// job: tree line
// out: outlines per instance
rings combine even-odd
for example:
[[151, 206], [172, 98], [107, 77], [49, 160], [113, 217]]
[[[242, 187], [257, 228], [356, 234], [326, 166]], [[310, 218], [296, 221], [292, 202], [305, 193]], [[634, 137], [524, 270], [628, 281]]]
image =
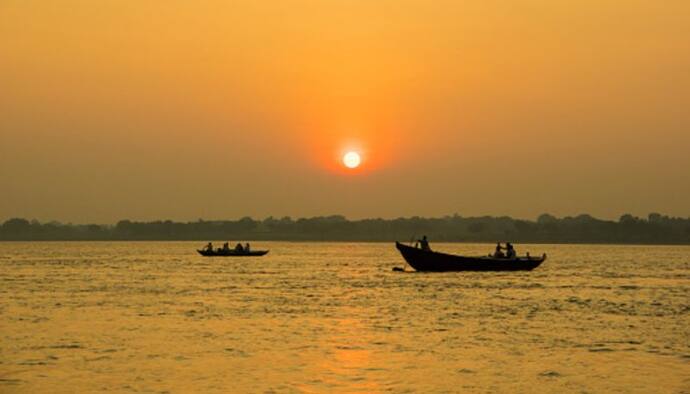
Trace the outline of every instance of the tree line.
[[549, 214], [542, 214], [534, 221], [492, 216], [464, 217], [457, 215], [434, 218], [415, 217], [391, 219], [373, 219], [351, 220], [339, 215], [294, 219], [288, 217], [257, 220], [247, 217], [236, 220], [201, 220], [189, 222], [175, 222], [170, 220], [146, 222], [123, 220], [114, 225], [90, 224], [64, 224], [57, 222], [41, 223], [37, 221], [18, 218], [9, 219], [0, 226], [0, 240], [28, 241], [45, 240], [267, 240], [302, 241], [406, 241], [425, 235], [434, 242], [489, 242], [504, 241], [527, 243], [614, 243], [637, 244], [690, 244], [690, 218], [669, 217], [654, 212], [645, 219], [626, 214], [617, 221], [598, 219], [588, 215], [558, 218]]

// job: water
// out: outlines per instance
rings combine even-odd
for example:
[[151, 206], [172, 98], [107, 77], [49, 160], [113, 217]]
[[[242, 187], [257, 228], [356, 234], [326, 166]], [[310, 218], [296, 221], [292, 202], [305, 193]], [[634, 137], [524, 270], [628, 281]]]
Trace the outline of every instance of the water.
[[[547, 252], [550, 258], [534, 272], [502, 273], [401, 273], [390, 270], [404, 263], [391, 244], [287, 243], [255, 243], [272, 251], [262, 258], [202, 258], [193, 252], [201, 243], [119, 243], [0, 243], [0, 393], [28, 392], [121, 391], [170, 392], [357, 392], [690, 392], [690, 247], [521, 245], [517, 251]], [[493, 245], [459, 244], [431, 244], [440, 250], [481, 255], [493, 250]]]

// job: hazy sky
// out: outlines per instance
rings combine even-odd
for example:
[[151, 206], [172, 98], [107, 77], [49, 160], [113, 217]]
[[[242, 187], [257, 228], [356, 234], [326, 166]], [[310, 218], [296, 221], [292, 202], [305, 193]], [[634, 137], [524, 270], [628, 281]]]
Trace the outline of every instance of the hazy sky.
[[[343, 214], [351, 218], [490, 214], [532, 218], [545, 211], [560, 216], [587, 213], [606, 218], [654, 212], [690, 217], [690, 0], [483, 0], [479, 1], [403, 0], [148, 1], [144, 0], [1, 0], [0, 5], [0, 220], [17, 217], [64, 221], [109, 223], [122, 219], [196, 219]], [[338, 160], [346, 150], [358, 150], [364, 158], [361, 168], [346, 171]]]

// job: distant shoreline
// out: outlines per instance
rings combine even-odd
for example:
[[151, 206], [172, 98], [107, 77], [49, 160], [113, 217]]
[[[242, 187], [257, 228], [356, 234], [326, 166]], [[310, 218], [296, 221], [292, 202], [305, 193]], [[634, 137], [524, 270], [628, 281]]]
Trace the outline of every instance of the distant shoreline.
[[449, 242], [456, 243], [485, 243], [504, 242], [550, 244], [668, 245], [690, 245], [690, 218], [678, 218], [652, 213], [646, 219], [623, 214], [618, 221], [596, 219], [588, 215], [560, 218], [547, 214], [540, 215], [535, 221], [490, 216], [476, 217], [464, 217], [457, 215], [434, 218], [413, 217], [409, 218], [348, 220], [341, 215], [294, 219], [288, 217], [257, 220], [247, 217], [237, 220], [227, 220], [184, 222], [163, 221], [141, 222], [123, 220], [114, 225], [88, 224], [81, 225], [63, 224], [55, 222], [45, 223], [18, 218], [8, 220], [0, 225], [0, 241], [183, 241], [238, 240], [300, 242], [406, 242], [425, 235], [435, 243]]

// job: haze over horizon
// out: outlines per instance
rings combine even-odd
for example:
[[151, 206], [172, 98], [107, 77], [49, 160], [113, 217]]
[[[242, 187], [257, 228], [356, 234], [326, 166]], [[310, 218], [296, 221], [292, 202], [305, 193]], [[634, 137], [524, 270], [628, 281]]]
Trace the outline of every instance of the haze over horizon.
[[[337, 0], [237, 1], [162, 2], [69, 0], [61, 2], [4, 0], [0, 9], [0, 221], [14, 217], [81, 223], [114, 223], [120, 220], [176, 220], [296, 217], [342, 214], [351, 219], [400, 216], [487, 215], [533, 219], [543, 212], [561, 217], [582, 214], [613, 220], [626, 213], [644, 217], [650, 212], [690, 217], [690, 1], [611, 1], [550, 2], [541, 0], [503, 1]], [[340, 159], [347, 150], [362, 154], [361, 167], [346, 170]]]

